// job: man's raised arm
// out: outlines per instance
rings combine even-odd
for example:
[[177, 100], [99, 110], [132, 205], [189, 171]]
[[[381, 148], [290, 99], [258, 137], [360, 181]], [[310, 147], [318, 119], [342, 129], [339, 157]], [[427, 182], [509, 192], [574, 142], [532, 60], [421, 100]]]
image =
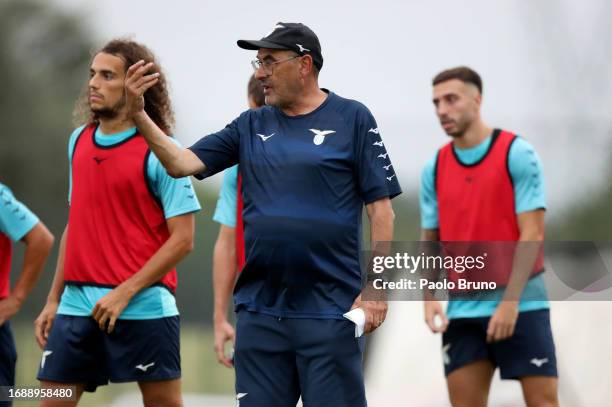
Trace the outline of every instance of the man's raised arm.
[[158, 73], [145, 74], [155, 65], [141, 60], [128, 69], [125, 82], [126, 102], [129, 117], [133, 120], [139, 131], [146, 140], [151, 149], [172, 177], [177, 178], [202, 173], [206, 168], [204, 164], [193, 152], [188, 149], [177, 146], [155, 123], [144, 110], [144, 92], [156, 84], [159, 77]]

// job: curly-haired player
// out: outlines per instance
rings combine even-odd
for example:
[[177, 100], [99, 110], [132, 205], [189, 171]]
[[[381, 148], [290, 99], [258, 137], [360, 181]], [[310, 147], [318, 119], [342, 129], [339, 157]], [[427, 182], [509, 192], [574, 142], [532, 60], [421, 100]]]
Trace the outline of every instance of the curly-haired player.
[[[43, 386], [53, 386], [59, 383], [76, 385], [77, 396], [109, 382], [138, 382], [145, 405], [182, 406], [180, 387], [179, 319], [174, 294], [177, 284], [175, 265], [193, 249], [194, 212], [201, 208], [188, 178], [174, 179], [168, 175], [126, 114], [125, 76], [128, 67], [140, 60], [155, 61], [153, 54], [145, 46], [129, 40], [119, 39], [110, 42], [93, 56], [86, 96], [77, 103], [76, 116], [82, 125], [73, 132], [69, 140], [70, 179], [68, 223], [62, 237], [55, 278], [46, 305], [36, 322], [36, 338], [44, 350], [38, 377]], [[157, 86], [146, 91], [147, 112], [164, 132], [170, 137], [174, 120], [164, 75], [155, 63]], [[55, 401], [45, 401], [42, 405], [51, 406]]]

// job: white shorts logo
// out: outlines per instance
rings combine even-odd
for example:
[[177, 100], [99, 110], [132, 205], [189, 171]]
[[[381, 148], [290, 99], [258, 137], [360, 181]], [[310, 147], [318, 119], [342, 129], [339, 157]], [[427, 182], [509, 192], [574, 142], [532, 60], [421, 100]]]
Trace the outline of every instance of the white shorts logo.
[[135, 368], [140, 370], [144, 372], [148, 372], [146, 371], [151, 367], [155, 365], [155, 362], [153, 362], [146, 365], [140, 364], [136, 366], [135, 367]]
[[539, 368], [543, 365], [549, 362], [548, 358], [539, 359], [535, 358], [534, 358], [530, 360], [530, 363], [534, 365]]
[[238, 393], [236, 396], [237, 403], [236, 401], [236, 407], [240, 407], [240, 400], [249, 394], [247, 393]]
[[448, 353], [449, 350], [451, 346], [451, 344], [449, 343], [442, 348], [443, 357], [443, 361], [445, 365], [449, 365], [451, 363], [451, 359]]
[[45, 364], [46, 360], [46, 358], [52, 354], [54, 352], [52, 351], [44, 351], [42, 355], [41, 365], [41, 369], [44, 369]]

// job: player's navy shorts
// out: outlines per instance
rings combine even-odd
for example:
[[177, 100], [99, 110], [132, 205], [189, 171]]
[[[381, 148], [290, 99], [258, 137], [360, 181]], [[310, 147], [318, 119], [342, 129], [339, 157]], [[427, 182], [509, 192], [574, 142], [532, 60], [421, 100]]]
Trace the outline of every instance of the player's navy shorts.
[[455, 370], [470, 363], [481, 360], [488, 360], [496, 367], [500, 367], [500, 375], [502, 379], [519, 379], [526, 376], [546, 376], [557, 377], [557, 371], [555, 349], [550, 322], [549, 309], [538, 310], [519, 313], [513, 337], [498, 342], [486, 343], [486, 334], [490, 317], [452, 319], [443, 337], [442, 351], [446, 377]]
[[103, 331], [92, 317], [57, 315], [50, 332], [47, 344], [44, 350], [37, 379], [65, 383], [85, 383], [85, 391], [95, 391], [96, 387], [110, 383], [170, 380], [180, 378], [180, 351], [179, 316], [145, 320], [117, 320], [114, 330], [109, 334]]
[[[17, 355], [14, 341], [9, 321], [7, 321], [2, 325], [0, 325], [0, 386], [15, 386], [15, 370]], [[0, 401], [0, 407], [7, 407], [12, 405], [11, 402], [5, 401]]]
[[300, 319], [296, 318], [282, 319], [264, 314], [244, 311], [238, 312], [234, 360], [236, 375], [236, 387], [237, 407], [295, 407], [301, 394], [304, 407], [332, 406], [337, 407], [367, 407], [362, 366], [364, 345], [364, 337], [355, 338], [355, 326], [350, 320], [328, 319]]

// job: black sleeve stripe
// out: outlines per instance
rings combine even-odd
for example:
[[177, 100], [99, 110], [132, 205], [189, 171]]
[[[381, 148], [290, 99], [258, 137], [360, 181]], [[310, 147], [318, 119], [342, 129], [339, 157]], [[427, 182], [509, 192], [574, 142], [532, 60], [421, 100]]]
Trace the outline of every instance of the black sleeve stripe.
[[514, 190], [514, 183], [511, 175], [509, 162], [510, 162], [509, 158], [511, 149], [514, 143], [518, 138], [518, 136], [514, 135], [512, 140], [509, 144], [506, 155], [506, 170], [511, 184]]
[[[74, 147], [73, 146], [72, 154], [70, 158], [71, 163], [72, 162], [76, 151], [77, 146], [81, 138], [81, 135], [92, 125], [85, 125], [82, 130], [81, 130], [77, 136]], [[97, 125], [96, 128], [94, 130], [94, 136], [95, 138], [95, 133], [98, 127]]]
[[438, 186], [437, 188], [438, 174], [438, 159], [440, 151], [438, 150], [436, 153], [434, 164], [434, 190], [436, 193], [437, 195]]
[[148, 163], [151, 153], [152, 153], [150, 149], [147, 149], [147, 151], [145, 155], [143, 168], [143, 172], [145, 183], [149, 192], [162, 211], [164, 210], [163, 205], [160, 198], [154, 193], [153, 187], [149, 178], [148, 177]]

